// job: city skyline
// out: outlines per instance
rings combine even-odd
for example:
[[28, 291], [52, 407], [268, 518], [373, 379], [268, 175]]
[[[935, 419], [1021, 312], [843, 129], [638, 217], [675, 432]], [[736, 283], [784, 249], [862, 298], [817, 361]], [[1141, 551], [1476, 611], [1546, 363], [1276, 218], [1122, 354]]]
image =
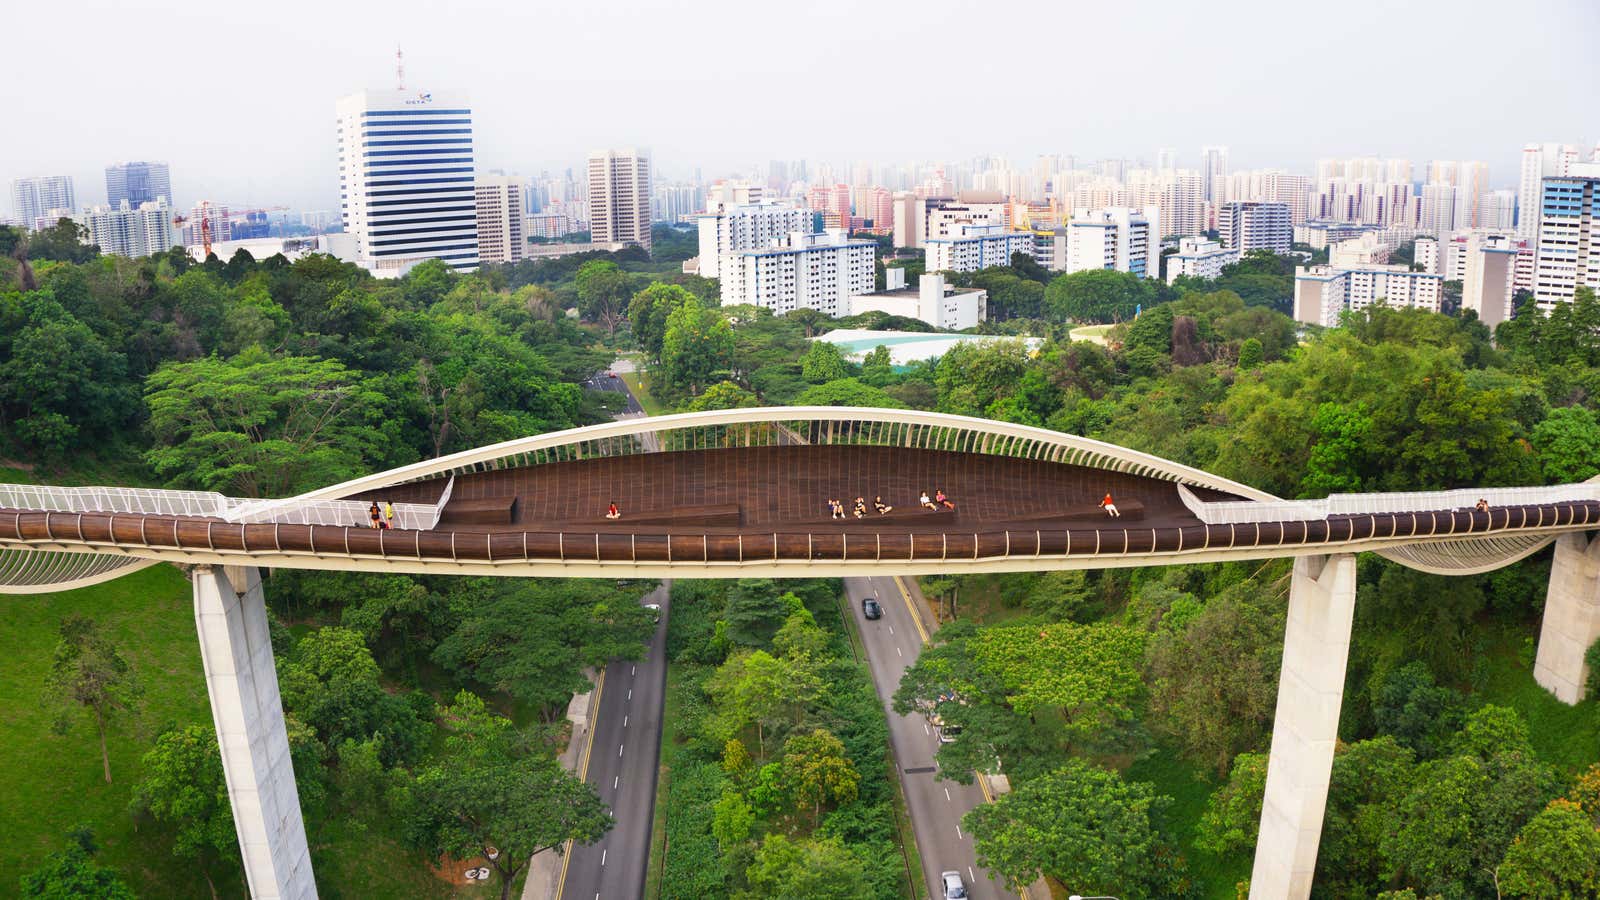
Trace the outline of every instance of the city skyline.
[[[176, 40], [229, 45], [237, 81], [194, 87], [189, 105], [153, 111], [102, 91], [89, 77], [66, 70], [11, 99], [31, 138], [0, 147], [0, 182], [36, 175], [71, 174], [84, 206], [104, 201], [99, 177], [107, 165], [125, 159], [165, 160], [178, 172], [178, 208], [203, 198], [238, 204], [281, 202], [303, 209], [337, 207], [332, 101], [353, 91], [394, 87], [394, 42], [404, 47], [407, 88], [472, 93], [481, 171], [581, 170], [588, 150], [598, 146], [649, 146], [663, 182], [701, 168], [707, 177], [745, 172], [771, 159], [890, 165], [1001, 155], [1024, 167], [1039, 153], [1154, 160], [1163, 148], [1175, 148], [1177, 165], [1199, 170], [1202, 146], [1226, 145], [1232, 169], [1276, 167], [1309, 173], [1318, 158], [1374, 155], [1410, 158], [1419, 169], [1434, 159], [1484, 160], [1493, 188], [1516, 187], [1520, 147], [1531, 140], [1594, 144], [1593, 126], [1570, 113], [1585, 108], [1583, 89], [1600, 75], [1600, 61], [1567, 53], [1535, 92], [1529, 73], [1569, 34], [1592, 32], [1600, 13], [1589, 4], [1548, 0], [1519, 7], [1514, 18], [1485, 1], [1458, 5], [1449, 16], [1370, 3], [1337, 15], [1250, 2], [1226, 17], [1191, 5], [1162, 4], [1126, 42], [1074, 39], [1126, 27], [1114, 11], [1031, 6], [1005, 18], [977, 21], [956, 4], [823, 5], [798, 18], [750, 21], [736, 4], [710, 4], [691, 16], [640, 2], [606, 9], [500, 10], [483, 3], [460, 6], [456, 16], [494, 15], [502, 28], [453, 30], [427, 27], [421, 4], [331, 8], [317, 30], [263, 9], [231, 9], [208, 18], [163, 0], [139, 5], [81, 4], [69, 30], [60, 8], [27, 8], [15, 14], [19, 33], [68, 33], [83, 54], [125, 52], [121, 36], [152, 17], [171, 20]], [[891, 80], [897, 72], [920, 71], [931, 47], [949, 47], [981, 74], [1035, 68], [1029, 58], [1059, 60], [1060, 108], [1043, 109], [1032, 96], [1000, 99], [957, 69], [925, 82]], [[1390, 100], [1356, 105], [1323, 87], [1305, 51], [1309, 34], [1340, 55], [1326, 64], [1347, 73], [1367, 66]], [[1441, 75], [1436, 64], [1454, 47], [1469, 47], [1484, 18], [1516, 19], [1492, 54], [1476, 53], [1470, 77]], [[1373, 23], [1438, 53], [1384, 53], [1369, 31]], [[19, 42], [15, 60], [24, 71], [50, 70], [48, 42]], [[978, 111], [963, 127], [927, 128], [941, 109]], [[601, 35], [612, 58], [638, 60], [635, 66], [594, 67], [588, 58]], [[1059, 35], [1065, 53], [1018, 42], [1018, 34]], [[1247, 60], [1214, 52], [1232, 41], [1252, 51]], [[1131, 70], [1119, 63], [1134, 48], [1152, 63]], [[1096, 86], [1093, 75], [1114, 64], [1121, 80]], [[804, 54], [771, 53], [774, 45], [806, 47]], [[753, 28], [768, 40], [733, 40]], [[560, 40], [562, 34], [591, 35], [595, 40]], [[874, 76], [894, 91], [872, 92]], [[332, 36], [363, 34], [355, 45]], [[393, 27], [372, 24], [378, 10]]]

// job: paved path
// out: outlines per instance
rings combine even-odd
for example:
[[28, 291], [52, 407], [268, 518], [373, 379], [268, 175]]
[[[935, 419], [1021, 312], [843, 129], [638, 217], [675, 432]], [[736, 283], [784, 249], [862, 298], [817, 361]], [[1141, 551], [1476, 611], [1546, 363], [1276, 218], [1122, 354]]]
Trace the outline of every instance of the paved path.
[[[1017, 897], [976, 865], [971, 835], [959, 826], [962, 813], [986, 801], [982, 787], [938, 779], [934, 756], [939, 740], [922, 715], [901, 716], [892, 711], [892, 697], [905, 670], [917, 659], [926, 639], [927, 627], [894, 577], [845, 578], [847, 598], [862, 635], [873, 680], [888, 717], [890, 739], [913, 824], [928, 896], [943, 898], [938, 879], [942, 871], [959, 870], [974, 900]], [[885, 613], [875, 622], [864, 619], [860, 600], [876, 595]]]

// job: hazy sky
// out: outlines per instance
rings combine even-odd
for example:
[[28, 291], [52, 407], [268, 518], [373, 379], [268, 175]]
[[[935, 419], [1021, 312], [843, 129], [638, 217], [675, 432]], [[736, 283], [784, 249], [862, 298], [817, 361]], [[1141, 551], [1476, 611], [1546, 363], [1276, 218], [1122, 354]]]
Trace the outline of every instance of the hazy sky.
[[0, 185], [27, 174], [73, 174], [81, 203], [104, 201], [103, 166], [124, 159], [169, 160], [177, 200], [336, 208], [334, 100], [359, 88], [393, 86], [395, 44], [404, 47], [408, 88], [469, 91], [474, 106], [478, 167], [530, 172], [578, 165], [591, 147], [652, 147], [660, 176], [673, 177], [699, 164], [707, 177], [782, 159], [908, 161], [1004, 154], [1024, 166], [1040, 153], [1153, 158], [1156, 147], [1178, 147], [1180, 165], [1195, 166], [1201, 144], [1228, 144], [1234, 168], [1280, 165], [1304, 171], [1320, 156], [1368, 154], [1488, 160], [1495, 186], [1514, 186], [1517, 151], [1528, 140], [1593, 143], [1600, 135], [1600, 0], [1342, 0], [1185, 0], [1178, 2], [1051, 0], [905, 0], [484, 2], [480, 0], [278, 3], [225, 0], [59, 0], [7, 5]]

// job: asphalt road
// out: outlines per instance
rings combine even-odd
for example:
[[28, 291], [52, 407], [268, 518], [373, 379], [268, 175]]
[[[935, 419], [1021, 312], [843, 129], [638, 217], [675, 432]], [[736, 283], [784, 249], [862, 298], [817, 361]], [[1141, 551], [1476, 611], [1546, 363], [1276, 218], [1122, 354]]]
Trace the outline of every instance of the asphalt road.
[[620, 419], [633, 416], [643, 415], [643, 409], [637, 399], [627, 387], [625, 382], [612, 370], [598, 373], [583, 383], [583, 387], [593, 390], [610, 391], [624, 394], [627, 399], [627, 409], [616, 417]]
[[557, 896], [566, 900], [635, 900], [643, 896], [657, 781], [666, 670], [665, 638], [670, 582], [664, 582], [641, 602], [661, 604], [661, 618], [644, 660], [639, 662], [613, 661], [606, 666], [592, 718], [591, 740], [584, 775], [611, 809], [617, 824], [603, 839], [589, 846], [574, 846], [566, 857]]
[[[971, 836], [960, 827], [961, 814], [987, 800], [979, 786], [938, 779], [934, 755], [939, 745], [937, 736], [922, 715], [900, 716], [892, 710], [892, 697], [905, 670], [916, 661], [924, 642], [910, 605], [893, 577], [845, 578], [847, 596], [863, 638], [874, 683], [887, 713], [890, 738], [913, 825], [929, 897], [943, 898], [940, 873], [949, 869], [960, 872], [974, 900], [1018, 897], [976, 864]], [[861, 600], [876, 595], [883, 609], [883, 618], [868, 621], [862, 614]]]

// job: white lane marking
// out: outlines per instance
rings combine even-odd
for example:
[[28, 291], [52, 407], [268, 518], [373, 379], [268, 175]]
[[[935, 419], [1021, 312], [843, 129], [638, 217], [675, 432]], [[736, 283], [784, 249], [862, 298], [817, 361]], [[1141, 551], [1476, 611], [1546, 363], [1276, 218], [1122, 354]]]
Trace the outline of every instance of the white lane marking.
[[631, 688], [629, 688], [627, 696], [627, 700], [631, 701], [631, 696], [632, 692]]
[[956, 830], [958, 835], [958, 839], [964, 839], [964, 836], [962, 832], [959, 824], [956, 824]]
[[626, 728], [629, 720], [629, 716], [625, 714], [624, 722], [623, 723], [623, 727]]
[[618, 786], [620, 776], [614, 776], [614, 781], [613, 786], [614, 792]]
[[924, 726], [925, 734], [931, 735], [931, 731], [925, 721]]
[[968, 866], [969, 877], [972, 881], [976, 882], [975, 874], [974, 874], [971, 866]]
[[948, 788], [947, 787], [943, 789], [948, 803], [949, 802], [953, 802]]
[[893, 637], [894, 634], [894, 630], [892, 625], [891, 624], [888, 628], [889, 632]]
[[619, 744], [619, 752], [618, 756], [621, 757], [623, 754], [624, 745]]
[[900, 647], [896, 646], [897, 655], [903, 658], [903, 652], [902, 652]]
[[636, 664], [631, 666], [630, 675], [636, 674]]
[[603, 867], [606, 863], [607, 855], [608, 851], [605, 849], [603, 849], [602, 854], [601, 866]]

